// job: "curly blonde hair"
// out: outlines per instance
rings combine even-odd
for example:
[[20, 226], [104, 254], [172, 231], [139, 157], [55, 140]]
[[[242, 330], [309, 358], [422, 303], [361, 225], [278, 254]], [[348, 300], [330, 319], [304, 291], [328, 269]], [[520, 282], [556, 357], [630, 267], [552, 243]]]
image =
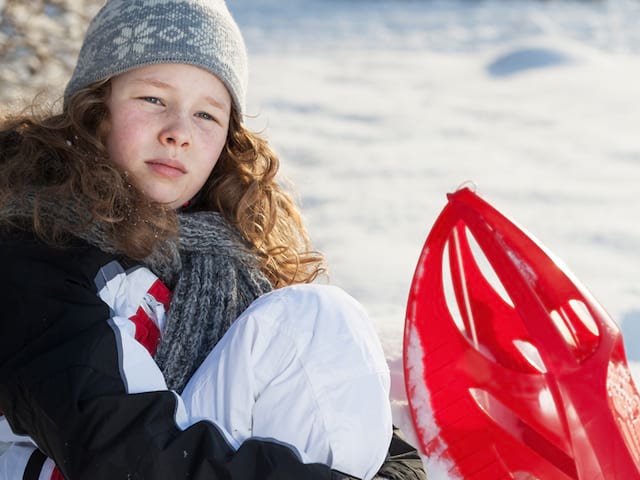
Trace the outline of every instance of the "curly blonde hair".
[[[36, 113], [35, 109], [5, 118], [0, 127], [0, 222], [30, 228], [46, 241], [56, 245], [66, 241], [79, 228], [87, 228], [94, 219], [107, 226], [107, 232], [114, 247], [123, 254], [135, 260], [143, 260], [162, 242], [176, 237], [178, 225], [176, 212], [146, 197], [128, 181], [126, 173], [109, 159], [105, 145], [109, 114], [105, 103], [110, 87], [110, 80], [105, 80], [80, 90], [70, 98], [61, 113]], [[312, 250], [298, 206], [276, 179], [280, 160], [264, 139], [248, 130], [242, 123], [236, 110], [232, 109], [226, 145], [212, 173], [189, 209], [217, 211], [238, 230], [255, 254], [262, 271], [276, 288], [296, 283], [308, 283], [326, 271], [324, 258], [319, 252]], [[70, 202], [88, 205], [88, 218], [70, 221], [57, 218], [53, 222], [38, 206], [53, 202]], [[11, 198], [22, 198], [26, 195], [34, 195], [32, 217], [29, 225], [6, 214], [5, 207]]]
[[298, 207], [290, 194], [283, 189], [276, 179], [280, 164], [278, 157], [264, 138], [248, 130], [241, 122], [236, 109], [232, 108], [226, 145], [199, 197], [194, 208], [211, 210], [219, 212], [238, 229], [254, 250], [260, 260], [262, 270], [276, 288], [294, 283], [308, 283], [326, 271], [325, 260], [319, 252], [311, 250], [308, 236]]

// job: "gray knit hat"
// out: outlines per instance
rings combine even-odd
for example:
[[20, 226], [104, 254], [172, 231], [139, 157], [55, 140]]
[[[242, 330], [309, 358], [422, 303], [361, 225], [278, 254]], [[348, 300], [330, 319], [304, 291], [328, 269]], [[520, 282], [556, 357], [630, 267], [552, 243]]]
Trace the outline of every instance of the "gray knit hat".
[[96, 81], [103, 80], [141, 66], [162, 63], [184, 63], [198, 66], [216, 75], [226, 86], [240, 115], [244, 112], [248, 72], [246, 48], [240, 31], [223, 0], [108, 0], [91, 22], [85, 37], [74, 72], [65, 90], [65, 103], [78, 90]]

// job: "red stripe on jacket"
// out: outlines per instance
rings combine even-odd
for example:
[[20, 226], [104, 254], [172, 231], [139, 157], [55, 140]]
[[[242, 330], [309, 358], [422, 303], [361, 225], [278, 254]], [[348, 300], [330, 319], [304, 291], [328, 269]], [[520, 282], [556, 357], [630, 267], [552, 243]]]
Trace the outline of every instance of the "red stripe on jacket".
[[[160, 340], [160, 330], [156, 324], [142, 306], [139, 306], [135, 314], [129, 318], [136, 326], [135, 339], [144, 346], [151, 355], [154, 355]], [[160, 280], [156, 280], [149, 289], [147, 293], [152, 296], [155, 300], [163, 305], [166, 311], [168, 311], [171, 297], [171, 292]]]

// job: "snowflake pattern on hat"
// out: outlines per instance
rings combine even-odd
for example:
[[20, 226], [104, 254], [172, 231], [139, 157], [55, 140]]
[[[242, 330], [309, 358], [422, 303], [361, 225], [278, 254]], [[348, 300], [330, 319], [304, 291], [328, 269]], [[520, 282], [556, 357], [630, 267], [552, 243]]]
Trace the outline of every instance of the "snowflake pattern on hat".
[[117, 45], [115, 53], [119, 60], [123, 60], [131, 50], [132, 51], [137, 54], [143, 54], [146, 45], [151, 45], [155, 42], [151, 36], [156, 29], [155, 27], [149, 27], [147, 20], [136, 27], [134, 28], [124, 24], [120, 30], [120, 34], [112, 42]]

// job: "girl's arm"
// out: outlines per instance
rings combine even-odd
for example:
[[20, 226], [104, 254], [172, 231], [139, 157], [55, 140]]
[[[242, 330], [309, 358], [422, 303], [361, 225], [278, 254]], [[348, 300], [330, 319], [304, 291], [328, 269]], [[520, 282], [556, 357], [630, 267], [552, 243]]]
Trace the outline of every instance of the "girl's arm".
[[86, 244], [60, 249], [44, 245], [29, 234], [13, 234], [0, 236], [0, 262], [3, 266], [0, 282], [0, 304], [3, 311], [0, 324], [0, 406], [16, 433], [29, 435], [44, 453], [53, 459], [67, 479], [109, 479], [118, 478], [166, 480], [178, 478], [203, 479], [304, 478], [331, 478], [332, 473], [326, 465], [303, 465], [289, 447], [266, 441], [249, 439], [235, 452], [227, 443], [224, 432], [211, 422], [191, 423], [177, 394], [168, 390], [151, 355], [137, 339], [135, 326], [98, 297], [97, 292], [111, 281], [112, 257]]

